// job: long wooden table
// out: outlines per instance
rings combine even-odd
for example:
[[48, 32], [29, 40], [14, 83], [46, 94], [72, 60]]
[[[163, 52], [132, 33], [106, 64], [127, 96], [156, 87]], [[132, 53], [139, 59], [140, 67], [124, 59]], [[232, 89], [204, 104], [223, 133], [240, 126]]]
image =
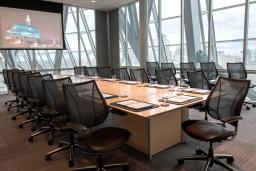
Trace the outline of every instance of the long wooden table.
[[[188, 108], [187, 107], [200, 102], [204, 101], [207, 97], [207, 95], [187, 93], [184, 94], [202, 97], [202, 99], [183, 105], [177, 105], [171, 104], [167, 107], [161, 106], [159, 100], [162, 97], [163, 91], [168, 91], [168, 89], [163, 89], [134, 85], [129, 85], [117, 82], [103, 81], [105, 80], [98, 79], [96, 81], [99, 88], [101, 92], [117, 95], [119, 97], [107, 99], [107, 104], [111, 107], [125, 112], [128, 114], [123, 116], [119, 115], [112, 115], [112, 121], [113, 125], [122, 128], [129, 130], [132, 134], [130, 139], [128, 145], [147, 155], [150, 159], [156, 154], [181, 142], [182, 138], [181, 122], [189, 118]], [[120, 101], [127, 99], [132, 99], [142, 101], [159, 105], [159, 107], [147, 110], [140, 112], [135, 112], [111, 105], [111, 103]], [[78, 76], [80, 77], [71, 77], [73, 82], [81, 82], [86, 81], [90, 78]], [[126, 88], [128, 97], [124, 98], [121, 97], [123, 93]], [[55, 76], [55, 78], [59, 78], [64, 76]]]

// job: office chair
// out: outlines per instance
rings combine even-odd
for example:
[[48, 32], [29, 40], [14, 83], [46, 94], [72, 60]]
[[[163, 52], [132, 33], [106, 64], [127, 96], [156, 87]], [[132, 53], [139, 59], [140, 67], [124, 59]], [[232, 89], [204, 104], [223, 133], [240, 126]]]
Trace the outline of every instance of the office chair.
[[[11, 87], [8, 77], [8, 72], [11, 71], [7, 69], [3, 69], [4, 85], [5, 83], [8, 90], [9, 93], [11, 91]], [[11, 105], [16, 102], [16, 99], [12, 99], [14, 100], [9, 100], [5, 102], [5, 105], [8, 105], [8, 103]]]
[[196, 71], [195, 67], [193, 62], [190, 62], [186, 63], [180, 63], [180, 69], [181, 79], [187, 84], [189, 84], [187, 74], [187, 72], [194, 71]]
[[212, 85], [213, 83], [214, 85], [214, 81], [215, 83], [218, 76], [218, 71], [216, 66], [214, 62], [204, 62], [206, 63], [201, 62], [200, 65], [201, 69], [204, 73], [206, 77]]
[[159, 63], [157, 62], [146, 62], [147, 70], [147, 74], [148, 72], [149, 77], [155, 77], [156, 75], [155, 70], [160, 68], [159, 65]]
[[116, 78], [120, 80], [130, 80], [130, 78], [129, 74], [127, 70], [127, 68], [115, 68], [117, 69], [112, 69], [112, 75], [116, 75]]
[[[93, 79], [92, 81], [70, 85], [64, 85], [64, 91], [66, 100], [70, 115], [69, 116], [70, 121], [67, 125], [72, 131], [72, 135], [70, 140], [74, 139], [74, 135], [81, 130], [84, 131], [93, 127], [102, 124], [106, 119], [109, 113], [109, 110], [105, 100], [100, 92], [96, 83]], [[97, 156], [96, 162], [96, 166], [91, 166], [74, 169], [70, 169], [75, 171], [82, 170], [103, 170], [121, 167], [124, 171], [128, 170], [128, 163], [120, 163], [105, 165], [103, 159], [102, 154], [106, 152], [113, 151], [119, 148], [128, 142], [131, 135], [131, 133], [124, 129], [113, 127], [105, 127], [92, 131], [88, 131], [88, 134], [84, 137], [77, 140], [79, 143], [83, 144], [87, 152], [93, 154]], [[70, 156], [74, 156], [72, 152]]]
[[87, 66], [77, 66], [75, 67], [74, 68], [74, 74], [77, 75], [85, 75], [85, 67]]
[[13, 73], [17, 71], [21, 71], [22, 70], [14, 69], [10, 69], [12, 70], [8, 70], [7, 73], [7, 78], [8, 80], [11, 93], [15, 95], [15, 97], [16, 97], [14, 101], [13, 101], [8, 105], [8, 109], [6, 110], [10, 111], [11, 108], [19, 107], [20, 106], [18, 96], [16, 95], [14, 82], [13, 77]]
[[[31, 96], [34, 101], [35, 101], [35, 105], [38, 112], [34, 119], [31, 130], [34, 131], [36, 131], [36, 126], [42, 122], [40, 121], [45, 121], [49, 122], [49, 119], [43, 117], [41, 113], [45, 110], [47, 106], [46, 105], [45, 93], [44, 92], [42, 82], [44, 80], [52, 80], [53, 78], [51, 74], [47, 74], [43, 75], [33, 75], [29, 76], [29, 83], [31, 90]], [[42, 127], [40, 131], [37, 133], [38, 135], [42, 133], [44, 133], [45, 130], [48, 130], [49, 127]]]
[[98, 76], [104, 78], [112, 78], [112, 69], [109, 67], [98, 67]]
[[17, 111], [18, 113], [13, 116], [12, 115], [12, 120], [16, 120], [16, 117], [20, 115], [25, 115], [23, 114], [28, 113], [28, 110], [23, 110], [26, 106], [27, 108], [25, 98], [22, 92], [22, 89], [20, 79], [20, 75], [23, 74], [30, 74], [33, 72], [29, 71], [14, 71], [12, 75], [13, 83], [14, 91], [19, 103], [18, 102]]
[[[178, 164], [180, 165], [184, 164], [184, 160], [203, 160], [207, 161], [206, 165], [204, 169], [205, 171], [215, 163], [229, 170], [237, 170], [228, 164], [233, 163], [234, 159], [233, 155], [227, 154], [214, 154], [213, 143], [225, 141], [234, 138], [237, 133], [238, 127], [238, 121], [242, 119], [240, 115], [243, 102], [248, 92], [250, 84], [250, 80], [238, 80], [222, 77], [220, 77], [216, 84], [213, 88], [206, 101], [206, 109], [208, 114], [215, 119], [220, 121], [222, 123], [219, 124], [204, 120], [187, 120], [182, 123], [182, 129], [191, 137], [201, 141], [209, 142], [209, 149], [207, 153], [200, 149], [195, 151], [197, 155], [180, 158], [178, 160]], [[226, 159], [228, 163], [226, 163], [220, 159]], [[231, 126], [233, 129], [225, 127], [228, 125]]]
[[132, 81], [139, 81], [145, 83], [150, 83], [149, 77], [148, 76], [144, 68], [139, 68], [141, 69], [130, 69], [130, 76]]
[[[243, 63], [241, 62], [237, 62], [239, 63], [227, 63], [227, 65], [228, 77], [230, 78], [242, 80], [246, 80], [247, 78], [247, 71], [246, 71]], [[251, 107], [256, 107], [256, 104], [252, 102], [245, 101], [244, 104], [245, 107], [246, 105], [246, 109], [249, 110], [250, 110], [250, 107], [246, 104], [250, 104], [253, 106]], [[252, 88], [256, 87], [256, 85], [251, 83], [250, 88]]]
[[97, 67], [85, 67], [85, 75], [90, 76], [98, 76], [98, 71]]
[[[195, 88], [207, 90], [211, 90], [212, 88], [212, 86], [206, 77], [203, 71], [190, 71], [192, 72], [187, 72], [188, 80], [191, 88]], [[208, 120], [207, 111], [205, 109], [205, 104], [201, 103], [198, 104], [196, 104], [189, 107], [197, 109], [202, 112], [205, 112], [205, 120]]]
[[177, 80], [174, 73], [173, 72], [171, 68], [166, 68], [168, 69], [156, 69], [156, 71], [155, 69], [157, 82], [158, 84], [169, 85], [171, 81], [172, 85], [178, 86], [177, 85], [178, 81]]
[[171, 68], [175, 76], [176, 74], [176, 69], [173, 62], [170, 62], [166, 63], [161, 63], [161, 69], [167, 69]]
[[28, 119], [22, 122], [18, 125], [19, 128], [23, 128], [23, 125], [34, 121], [35, 120], [32, 116], [31, 118], [33, 112], [36, 112], [35, 107], [35, 102], [33, 98], [32, 97], [31, 88], [29, 84], [29, 76], [34, 76], [41, 75], [40, 72], [37, 72], [33, 73], [21, 73], [19, 77], [20, 81], [21, 89], [22, 98], [23, 104], [24, 102], [27, 108], [28, 118]]
[[72, 83], [71, 78], [67, 77], [65, 78], [49, 80], [42, 80], [44, 92], [45, 94], [46, 104], [48, 108], [45, 112], [41, 112], [42, 116], [50, 120], [49, 121], [48, 126], [43, 128], [43, 130], [31, 135], [29, 138], [29, 142], [33, 142], [33, 137], [37, 136], [41, 134], [49, 132], [48, 146], [53, 144], [54, 131], [64, 131], [62, 128], [62, 124], [60, 125], [56, 125], [55, 121], [57, 117], [67, 115], [68, 111], [66, 104], [66, 103], [63, 92], [63, 85], [66, 84], [70, 84]]

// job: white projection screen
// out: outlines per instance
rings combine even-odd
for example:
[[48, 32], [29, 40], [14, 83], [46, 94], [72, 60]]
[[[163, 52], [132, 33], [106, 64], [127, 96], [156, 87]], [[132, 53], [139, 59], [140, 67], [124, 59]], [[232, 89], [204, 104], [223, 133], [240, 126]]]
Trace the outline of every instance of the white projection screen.
[[62, 24], [62, 17], [61, 13], [57, 13], [40, 11], [31, 10], [14, 8], [4, 7], [0, 7], [0, 49], [62, 49], [64, 48]]

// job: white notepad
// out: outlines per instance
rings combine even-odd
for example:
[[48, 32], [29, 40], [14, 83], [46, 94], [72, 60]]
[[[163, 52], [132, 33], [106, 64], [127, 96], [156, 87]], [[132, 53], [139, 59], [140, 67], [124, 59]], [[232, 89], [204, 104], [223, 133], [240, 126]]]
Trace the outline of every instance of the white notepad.
[[102, 93], [102, 96], [105, 98], [110, 98], [115, 96], [115, 95], [104, 93]]

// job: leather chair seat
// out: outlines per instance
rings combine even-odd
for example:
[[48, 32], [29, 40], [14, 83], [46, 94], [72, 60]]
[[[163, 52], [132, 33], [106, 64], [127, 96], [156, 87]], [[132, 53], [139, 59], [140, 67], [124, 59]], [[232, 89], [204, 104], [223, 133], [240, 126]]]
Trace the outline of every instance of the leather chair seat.
[[196, 139], [203, 141], [208, 141], [212, 142], [221, 141], [226, 139], [231, 136], [235, 135], [235, 132], [227, 129], [227, 128], [224, 127], [215, 123], [203, 120], [187, 120], [182, 123], [182, 127], [185, 132], [190, 136]]
[[124, 129], [112, 127], [105, 127], [107, 128], [102, 128], [93, 132], [89, 133], [86, 137], [79, 139], [79, 143], [80, 142], [86, 146], [86, 147], [95, 152], [103, 152], [112, 151], [118, 148], [127, 143], [131, 135], [130, 132]]

